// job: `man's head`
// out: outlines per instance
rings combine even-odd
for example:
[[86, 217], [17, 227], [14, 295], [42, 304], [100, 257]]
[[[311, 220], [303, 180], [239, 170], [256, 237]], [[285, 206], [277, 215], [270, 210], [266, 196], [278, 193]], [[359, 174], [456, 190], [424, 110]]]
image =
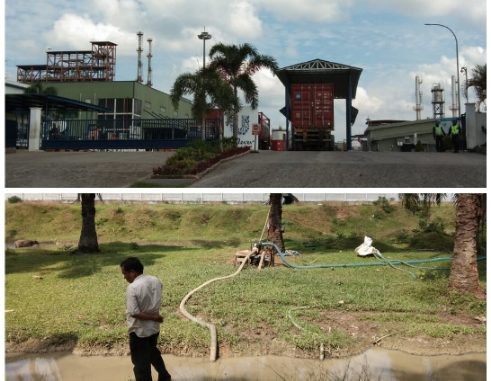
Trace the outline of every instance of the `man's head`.
[[122, 261], [120, 265], [121, 271], [125, 279], [129, 283], [133, 283], [134, 279], [143, 273], [144, 266], [137, 257], [129, 257]]

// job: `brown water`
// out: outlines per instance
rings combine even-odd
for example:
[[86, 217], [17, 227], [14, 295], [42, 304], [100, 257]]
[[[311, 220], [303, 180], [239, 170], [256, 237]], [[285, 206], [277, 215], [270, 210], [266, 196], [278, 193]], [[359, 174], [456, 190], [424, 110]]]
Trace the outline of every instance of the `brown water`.
[[[241, 357], [220, 359], [213, 363], [204, 358], [185, 358], [165, 355], [164, 359], [174, 381], [204, 381], [227, 380], [231, 381], [268, 380], [328, 380], [383, 381], [387, 380], [410, 381], [417, 380], [440, 381], [480, 381], [486, 379], [486, 353], [476, 353], [457, 356], [444, 355], [438, 356], [416, 356], [401, 352], [378, 349], [371, 349], [360, 355], [346, 359], [318, 361], [275, 356]], [[134, 380], [130, 357], [109, 357], [99, 356], [83, 357], [67, 353], [48, 355], [41, 357], [8, 355], [6, 359], [6, 381], [127, 381]]]

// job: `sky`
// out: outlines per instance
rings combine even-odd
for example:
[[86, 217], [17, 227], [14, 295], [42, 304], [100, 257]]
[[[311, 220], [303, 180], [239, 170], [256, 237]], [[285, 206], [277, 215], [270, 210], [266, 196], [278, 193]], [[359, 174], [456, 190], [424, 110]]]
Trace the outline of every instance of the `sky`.
[[[145, 40], [152, 38], [152, 79], [155, 88], [168, 93], [178, 75], [195, 71], [202, 66], [203, 42], [196, 37], [205, 28], [213, 36], [206, 44], [206, 52], [214, 43], [235, 44], [250, 43], [262, 54], [273, 56], [281, 67], [317, 59], [363, 68], [353, 105], [360, 110], [351, 133], [364, 133], [367, 119], [390, 119], [415, 120], [415, 76], [420, 76], [423, 102], [422, 118], [432, 117], [431, 87], [439, 82], [445, 91], [445, 116], [451, 116], [451, 76], [457, 74], [455, 41], [450, 31], [441, 27], [423, 25], [427, 23], [439, 23], [450, 27], [458, 38], [460, 67], [467, 67], [469, 76], [476, 64], [486, 64], [486, 0], [331, 0], [327, 1], [309, 0], [86, 0], [5, 0], [5, 77], [13, 81], [16, 77], [16, 65], [46, 63], [46, 50], [90, 50], [90, 41], [107, 40], [117, 43], [116, 80], [135, 80], [137, 75], [137, 32], [144, 32], [143, 73], [146, 82], [148, 45]], [[259, 110], [270, 118], [273, 129], [286, 126], [285, 118], [278, 111], [284, 106], [285, 90], [279, 79], [267, 70], [262, 70], [253, 76], [259, 90]], [[335, 135], [337, 141], [345, 139], [345, 100], [336, 100], [335, 105]], [[469, 91], [469, 102], [476, 99], [472, 87]], [[462, 90], [462, 110], [466, 101]], [[460, 74], [461, 85], [465, 80], [464, 74]]]

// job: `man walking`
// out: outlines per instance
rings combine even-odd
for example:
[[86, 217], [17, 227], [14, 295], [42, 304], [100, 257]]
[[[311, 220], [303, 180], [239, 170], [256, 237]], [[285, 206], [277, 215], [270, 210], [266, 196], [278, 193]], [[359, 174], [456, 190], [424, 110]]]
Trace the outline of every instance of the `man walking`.
[[137, 257], [129, 257], [120, 263], [121, 271], [125, 279], [129, 283], [126, 293], [126, 314], [129, 331], [129, 335], [131, 358], [136, 381], [152, 381], [151, 372], [151, 365], [155, 368], [158, 373], [158, 381], [167, 381], [172, 379], [166, 368], [157, 345], [160, 328], [163, 319], [159, 312], [161, 304], [162, 290], [162, 284], [160, 280], [154, 276], [143, 274], [144, 266]]
[[460, 149], [460, 126], [457, 119], [453, 119], [452, 124], [450, 128], [450, 133], [454, 150], [454, 153], [458, 153]]

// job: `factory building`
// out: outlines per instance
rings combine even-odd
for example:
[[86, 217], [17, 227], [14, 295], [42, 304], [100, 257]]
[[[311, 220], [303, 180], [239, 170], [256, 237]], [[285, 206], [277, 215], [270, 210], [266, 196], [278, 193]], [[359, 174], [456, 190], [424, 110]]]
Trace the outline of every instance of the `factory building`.
[[[28, 149], [72, 149], [177, 148], [187, 144], [188, 140], [201, 136], [200, 127], [192, 116], [192, 101], [182, 98], [176, 111], [169, 95], [152, 87], [150, 59], [152, 54], [149, 52], [148, 82], [143, 84], [141, 69], [141, 33], [139, 33], [138, 66], [138, 74], [136, 79], [131, 81], [115, 81], [116, 44], [109, 41], [93, 41], [91, 50], [61, 51], [48, 51], [46, 64], [38, 65], [18, 65], [17, 74], [17, 82], [24, 85], [37, 86], [39, 95], [34, 101], [32, 96], [24, 95], [7, 96], [6, 101], [12, 115], [17, 115], [19, 122], [17, 126], [26, 124], [26, 116], [38, 115], [43, 121], [29, 121], [30, 126], [36, 126], [40, 140]], [[207, 136], [213, 136], [217, 129], [213, 121], [206, 121]], [[72, 100], [78, 107], [59, 107], [63, 99]], [[8, 128], [13, 128], [14, 124], [10, 123]], [[39, 111], [33, 114], [32, 108]]]

